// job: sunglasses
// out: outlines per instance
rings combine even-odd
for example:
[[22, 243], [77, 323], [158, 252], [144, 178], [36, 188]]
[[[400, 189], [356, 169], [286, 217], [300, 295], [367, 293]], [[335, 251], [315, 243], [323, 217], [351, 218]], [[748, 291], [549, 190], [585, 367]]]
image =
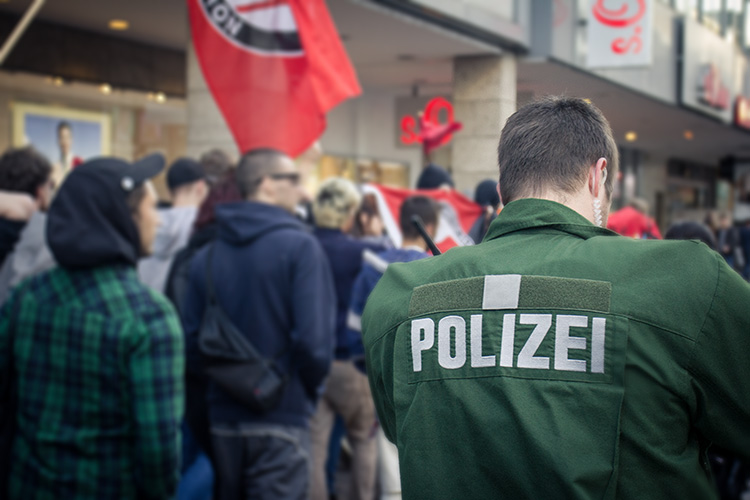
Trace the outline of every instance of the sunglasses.
[[300, 174], [295, 172], [291, 173], [277, 173], [269, 174], [269, 178], [270, 177], [275, 180], [289, 180], [293, 184], [298, 184], [300, 180]]

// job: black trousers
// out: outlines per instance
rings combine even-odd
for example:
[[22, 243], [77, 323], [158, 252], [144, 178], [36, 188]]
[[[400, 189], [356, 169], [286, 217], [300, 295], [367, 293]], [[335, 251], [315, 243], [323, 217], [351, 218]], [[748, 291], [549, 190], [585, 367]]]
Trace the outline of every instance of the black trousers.
[[214, 500], [306, 500], [309, 495], [310, 471], [310, 429], [290, 426], [263, 424], [252, 425], [212, 426], [211, 431], [213, 458], [216, 477]]

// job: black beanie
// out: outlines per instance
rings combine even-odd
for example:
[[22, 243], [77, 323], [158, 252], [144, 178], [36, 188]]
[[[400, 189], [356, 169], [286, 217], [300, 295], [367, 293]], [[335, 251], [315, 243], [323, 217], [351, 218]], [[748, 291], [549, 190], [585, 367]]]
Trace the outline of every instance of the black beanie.
[[454, 184], [450, 174], [443, 168], [434, 164], [430, 164], [424, 168], [417, 182], [417, 189], [436, 189], [445, 184], [449, 184], [453, 188]]
[[498, 207], [500, 203], [500, 198], [497, 189], [497, 181], [489, 179], [480, 182], [476, 187], [474, 200], [478, 205], [487, 206]]

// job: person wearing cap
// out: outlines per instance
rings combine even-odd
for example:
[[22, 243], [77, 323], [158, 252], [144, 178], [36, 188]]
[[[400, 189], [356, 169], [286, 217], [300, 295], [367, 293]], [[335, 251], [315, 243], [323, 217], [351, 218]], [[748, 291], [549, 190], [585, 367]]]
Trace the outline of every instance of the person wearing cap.
[[180, 158], [171, 165], [167, 173], [167, 183], [172, 199], [171, 207], [160, 210], [161, 225], [158, 230], [154, 244], [152, 255], [140, 261], [138, 265], [138, 274], [142, 281], [147, 285], [160, 292], [164, 292], [166, 282], [172, 262], [176, 254], [187, 245], [200, 206], [207, 196], [209, 189], [204, 170], [200, 163], [188, 158]]
[[140, 283], [135, 270], [138, 258], [150, 252], [159, 222], [155, 191], [149, 180], [160, 172], [165, 162], [160, 155], [152, 155], [132, 164], [116, 158], [98, 158], [84, 163], [69, 174], [49, 209], [46, 238], [59, 267], [22, 282], [0, 310], [0, 423], [10, 415], [16, 426], [11, 442], [3, 451], [10, 464], [0, 464], [0, 474], [8, 474], [8, 491], [0, 491], [2, 498], [20, 499], [64, 498], [87, 499], [169, 499], [174, 495], [178, 479], [181, 425], [184, 401], [184, 346], [178, 318], [167, 299]]
[[424, 167], [417, 181], [417, 189], [437, 189], [450, 190], [454, 188], [454, 182], [449, 172], [441, 166], [431, 163]]

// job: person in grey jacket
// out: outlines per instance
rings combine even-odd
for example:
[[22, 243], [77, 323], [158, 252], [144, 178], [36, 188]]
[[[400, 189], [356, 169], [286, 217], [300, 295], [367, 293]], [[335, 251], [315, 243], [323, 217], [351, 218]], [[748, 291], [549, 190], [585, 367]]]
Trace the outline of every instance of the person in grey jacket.
[[47, 217], [47, 212], [37, 211], [31, 217], [22, 231], [12, 253], [6, 258], [0, 271], [0, 304], [4, 303], [13, 288], [26, 278], [43, 272], [56, 267], [56, 262], [47, 244], [45, 232]]
[[46, 159], [31, 147], [8, 149], [0, 158], [0, 196], [0, 259], [0, 305], [4, 302], [13, 287], [24, 278], [53, 267], [55, 262], [45, 243], [46, 211], [51, 200], [54, 185], [51, 177], [52, 167]]
[[139, 277], [144, 284], [160, 292], [164, 292], [167, 277], [173, 260], [176, 254], [187, 245], [199, 207], [208, 194], [209, 190], [204, 170], [198, 162], [187, 158], [180, 158], [171, 165], [167, 174], [167, 182], [172, 198], [172, 207], [160, 210], [161, 223], [155, 241], [152, 255], [140, 261], [138, 265], [138, 271]]

